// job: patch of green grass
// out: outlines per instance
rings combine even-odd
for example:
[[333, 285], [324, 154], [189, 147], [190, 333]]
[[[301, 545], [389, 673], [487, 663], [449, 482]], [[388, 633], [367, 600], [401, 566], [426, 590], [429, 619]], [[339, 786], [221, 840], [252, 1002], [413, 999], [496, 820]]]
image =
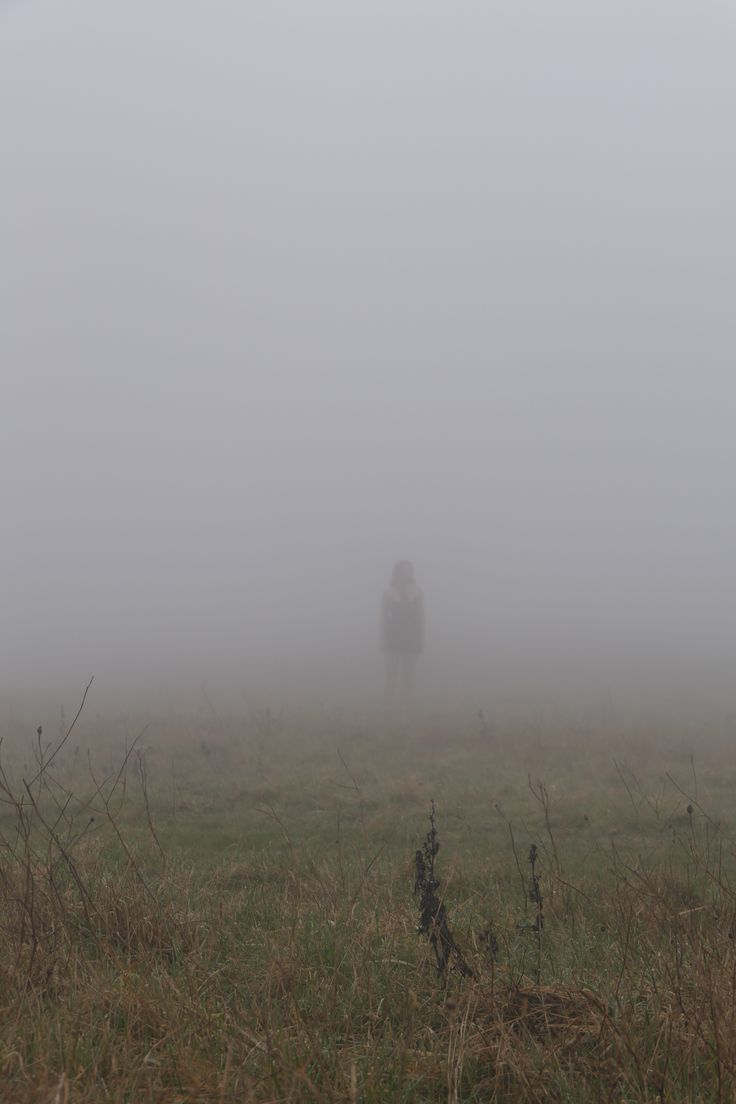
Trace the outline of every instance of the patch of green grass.
[[[0, 936], [0, 1097], [4, 1101], [353, 1101], [709, 1100], [730, 1098], [736, 1069], [736, 957], [733, 949], [736, 815], [725, 779], [736, 775], [723, 745], [699, 747], [705, 766], [694, 768], [688, 748], [666, 734], [509, 731], [489, 742], [469, 724], [366, 735], [348, 719], [301, 718], [264, 729], [260, 718], [220, 720], [212, 734], [160, 727], [142, 755], [96, 793], [77, 758], [54, 762], [33, 806], [14, 790], [0, 817], [3, 918]], [[428, 942], [418, 935], [413, 862], [434, 800], [441, 846], [437, 862], [449, 923], [475, 974], [437, 976]], [[538, 847], [544, 922], [540, 937], [532, 929], [528, 853], [532, 842]], [[92, 747], [93, 758], [114, 763], [115, 747]]]

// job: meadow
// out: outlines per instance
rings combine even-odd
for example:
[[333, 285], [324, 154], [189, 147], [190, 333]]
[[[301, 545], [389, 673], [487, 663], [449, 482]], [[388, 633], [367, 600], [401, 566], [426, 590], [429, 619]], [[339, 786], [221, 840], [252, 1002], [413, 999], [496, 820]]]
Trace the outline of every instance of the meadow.
[[736, 869], [734, 794], [736, 759], [728, 725], [695, 729], [644, 721], [521, 720], [492, 725], [476, 712], [416, 721], [406, 730], [373, 716], [326, 709], [290, 713], [258, 707], [232, 717], [211, 707], [186, 720], [169, 716], [141, 728], [127, 718], [112, 721], [89, 713], [49, 734], [6, 722], [0, 755], [0, 1099], [4, 1104], [128, 1102], [275, 1102], [727, 1101], [736, 1093]]

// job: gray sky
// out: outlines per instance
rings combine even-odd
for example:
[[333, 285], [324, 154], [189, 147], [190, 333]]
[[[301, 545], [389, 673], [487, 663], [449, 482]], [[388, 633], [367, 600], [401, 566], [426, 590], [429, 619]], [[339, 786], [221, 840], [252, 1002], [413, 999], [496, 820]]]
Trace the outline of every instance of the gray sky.
[[0, 0], [0, 465], [4, 596], [0, 656], [6, 687], [144, 679], [194, 672], [293, 670], [323, 655], [323, 668], [376, 653], [378, 597], [396, 557], [412, 557], [427, 595], [431, 651], [437, 657], [473, 655], [479, 666], [586, 656], [604, 682], [614, 655], [671, 657], [728, 668], [736, 658], [736, 522], [734, 515], [736, 352], [736, 0], [490, 0], [453, 4], [431, 0], [64, 0]]

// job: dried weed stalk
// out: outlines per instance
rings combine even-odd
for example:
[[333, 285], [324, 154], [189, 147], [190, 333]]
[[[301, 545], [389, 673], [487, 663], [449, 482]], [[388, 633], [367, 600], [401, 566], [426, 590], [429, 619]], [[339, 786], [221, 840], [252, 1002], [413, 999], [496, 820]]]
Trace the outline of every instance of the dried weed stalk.
[[473, 977], [474, 973], [468, 964], [449, 927], [445, 905], [437, 893], [440, 883], [436, 873], [436, 859], [439, 849], [439, 842], [436, 827], [434, 803], [432, 803], [429, 816], [430, 828], [421, 848], [415, 853], [415, 879], [414, 892], [419, 898], [420, 921], [418, 931], [427, 935], [435, 955], [438, 974], [443, 975], [451, 964], [465, 977]]

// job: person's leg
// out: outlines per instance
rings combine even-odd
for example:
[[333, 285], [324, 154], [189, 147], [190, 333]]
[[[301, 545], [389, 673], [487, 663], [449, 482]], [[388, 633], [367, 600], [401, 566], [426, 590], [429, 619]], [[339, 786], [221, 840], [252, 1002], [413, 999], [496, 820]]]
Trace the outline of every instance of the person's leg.
[[400, 673], [402, 706], [407, 720], [411, 709], [413, 696], [413, 682], [416, 657], [415, 653], [404, 653], [401, 657], [401, 662]]
[[400, 656], [396, 653], [386, 653], [386, 696], [387, 702], [392, 703], [395, 699], [400, 666]]

